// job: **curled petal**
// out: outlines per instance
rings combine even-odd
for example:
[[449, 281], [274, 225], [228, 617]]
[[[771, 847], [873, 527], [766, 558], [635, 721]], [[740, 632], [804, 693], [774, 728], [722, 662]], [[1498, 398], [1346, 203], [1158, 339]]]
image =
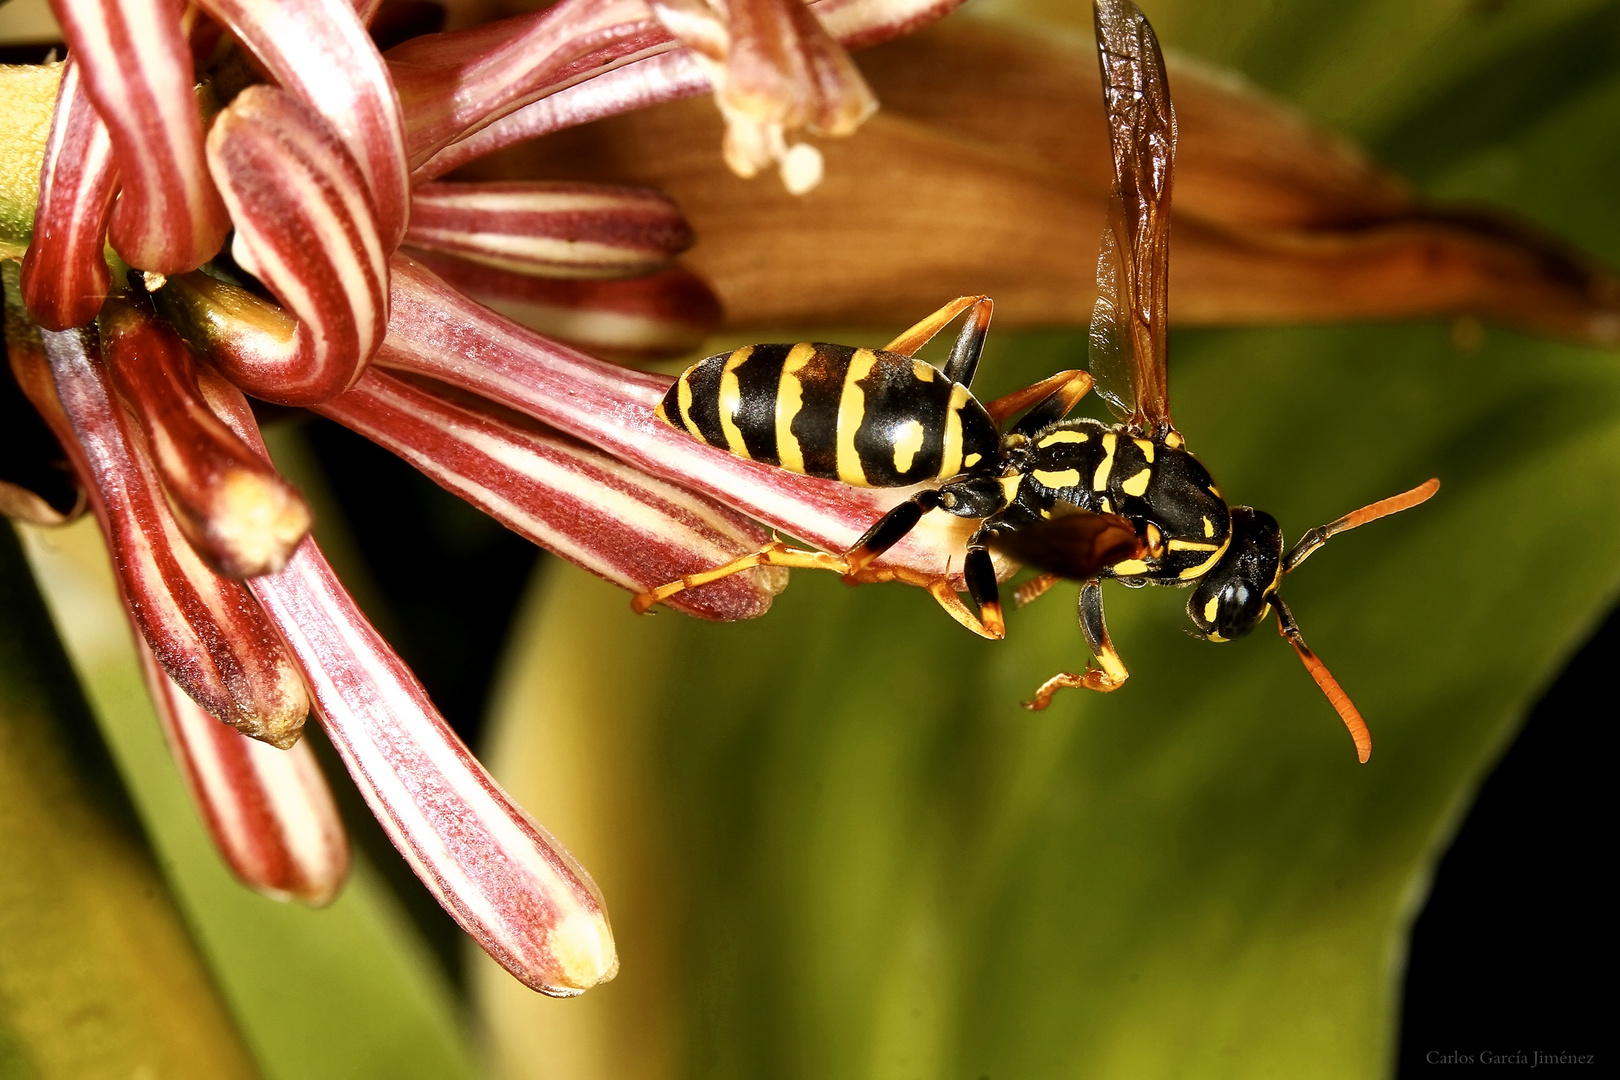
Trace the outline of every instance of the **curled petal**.
[[246, 291], [198, 273], [169, 281], [156, 299], [218, 367], [249, 394], [282, 404], [305, 405], [337, 395], [354, 383], [383, 338], [386, 315], [386, 268], [372, 202], [352, 158], [320, 118], [283, 90], [257, 85], [244, 91], [217, 119], [208, 137], [208, 159], [238, 227], [232, 251], [237, 261], [266, 284], [293, 314], [291, 318]]
[[[281, 85], [321, 115], [342, 140], [357, 163], [374, 202], [377, 228], [385, 250], [391, 252], [403, 236], [408, 213], [409, 189], [403, 121], [388, 69], [348, 0], [202, 0], [198, 5], [229, 28]], [[234, 206], [232, 217], [242, 225]]]
[[49, 141], [41, 174], [32, 238], [22, 264], [22, 292], [31, 317], [45, 329], [64, 330], [93, 320], [106, 296], [110, 276], [104, 253], [109, 218], [118, 188], [118, 172], [107, 127], [88, 98], [78, 63], [70, 58], [63, 66]]
[[[657, 47], [649, 46], [638, 55], [599, 58], [594, 69], [570, 69], [568, 79], [558, 79], [530, 95], [532, 103], [448, 144], [427, 158], [414, 158], [417, 179], [433, 179], [496, 150], [561, 129], [664, 102], [700, 95], [710, 89], [710, 79], [694, 52], [669, 42]], [[905, 34], [954, 10], [962, 0], [821, 0], [810, 5], [821, 25], [846, 49], [863, 48]]]
[[[415, 261], [398, 254], [393, 260], [390, 334], [376, 363], [463, 387], [581, 439], [654, 476], [665, 478], [827, 550], [847, 550], [885, 509], [909, 495], [909, 490], [863, 489], [802, 475], [743, 459], [701, 443], [657, 420], [652, 412], [672, 381], [667, 377], [631, 371], [582, 354], [540, 336], [459, 295]], [[950, 573], [959, 581], [964, 545], [973, 523], [945, 515], [929, 515], [906, 539], [885, 554], [878, 565], [902, 566], [933, 574]]]
[[181, 27], [181, 4], [174, 0], [57, 0], [54, 6], [69, 46], [82, 67], [85, 89], [107, 126], [120, 174], [121, 192], [113, 210], [109, 232], [112, 245], [130, 265], [153, 273], [172, 274], [193, 269], [217, 253], [230, 226], [203, 161], [203, 129], [193, 90], [192, 55]]
[[669, 47], [669, 39], [641, 0], [564, 0], [545, 10], [459, 31], [415, 39], [390, 51], [387, 58], [405, 111], [412, 167], [421, 164], [443, 147], [558, 88], [599, 71]]
[[349, 867], [349, 846], [333, 798], [308, 743], [302, 742], [284, 751], [246, 737], [212, 717], [176, 686], [144, 645], [139, 649], [145, 679], [171, 751], [217, 849], [236, 876], [252, 889], [275, 899], [293, 899], [317, 908], [333, 901], [346, 879]]
[[694, 236], [674, 201], [652, 189], [605, 185], [536, 181], [474, 184], [436, 183], [419, 185], [413, 193], [411, 225], [404, 242], [414, 247], [447, 253], [512, 272], [547, 277], [632, 277], [660, 268], [691, 245]]
[[[49, 364], [69, 430], [58, 433], [85, 481], [105, 536], [124, 600], [145, 640], [169, 676], [210, 713], [251, 737], [285, 748], [296, 742], [310, 706], [301, 678], [257, 604], [240, 582], [219, 577], [200, 560], [170, 514], [142, 444], [115, 398], [92, 330], [43, 331], [40, 353], [24, 354], [24, 364]], [[23, 351], [13, 347], [13, 364]]]
[[310, 528], [312, 517], [299, 493], [218, 420], [200, 394], [197, 366], [189, 349], [173, 330], [127, 299], [112, 297], [101, 315], [103, 358], [119, 395], [137, 419], [177, 524], [200, 554], [226, 577], [245, 577], [280, 569]]
[[[486, 405], [450, 400], [428, 388], [373, 370], [351, 391], [315, 409], [400, 455], [447, 489], [469, 501], [524, 537], [628, 590], [642, 591], [755, 551], [770, 538], [753, 522], [518, 416], [504, 416]], [[763, 614], [782, 581], [749, 573], [681, 594], [686, 612], [710, 619], [735, 620]]]
[[608, 281], [557, 280], [531, 277], [424, 253], [419, 260], [462, 292], [523, 325], [592, 353], [620, 360], [682, 355], [696, 348], [718, 327], [723, 314], [720, 302], [704, 280], [678, 265], [645, 277]]

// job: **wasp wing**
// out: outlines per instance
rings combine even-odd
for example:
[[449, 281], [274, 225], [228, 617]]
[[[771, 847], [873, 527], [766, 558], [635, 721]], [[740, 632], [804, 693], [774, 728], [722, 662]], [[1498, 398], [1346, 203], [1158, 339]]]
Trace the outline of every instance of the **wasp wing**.
[[1103, 569], [1129, 559], [1142, 557], [1147, 548], [1128, 519], [1112, 514], [1101, 514], [1060, 504], [1054, 510], [1054, 516], [1010, 530], [999, 531], [988, 539], [988, 546], [1028, 566], [1066, 578], [1081, 580], [1089, 579]]
[[[1116, 323], [1123, 350], [1130, 350], [1133, 396], [1132, 426], [1152, 436], [1172, 430], [1168, 401], [1166, 352], [1169, 232], [1176, 126], [1162, 55], [1156, 37], [1145, 17], [1131, 0], [1095, 0], [1094, 20], [1115, 177], [1108, 230], [1117, 249]], [[1099, 310], [1104, 292], [1099, 279]]]
[[1135, 415], [1134, 367], [1125, 359], [1126, 337], [1122, 327], [1118, 285], [1121, 275], [1119, 248], [1112, 224], [1102, 234], [1097, 271], [1097, 297], [1089, 329], [1088, 366], [1097, 393], [1120, 421], [1132, 421]]

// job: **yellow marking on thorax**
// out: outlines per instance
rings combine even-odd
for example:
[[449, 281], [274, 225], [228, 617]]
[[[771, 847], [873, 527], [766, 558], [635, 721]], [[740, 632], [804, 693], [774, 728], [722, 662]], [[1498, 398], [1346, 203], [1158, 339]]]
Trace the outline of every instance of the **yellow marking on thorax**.
[[792, 429], [793, 422], [803, 406], [803, 387], [797, 373], [815, 356], [815, 347], [808, 343], [798, 343], [785, 357], [778, 385], [775, 416], [777, 451], [781, 467], [790, 471], [803, 474], [805, 470], [802, 448]]
[[754, 346], [745, 346], [736, 350], [730, 355], [722, 369], [719, 386], [718, 408], [720, 424], [727, 442], [727, 447], [733, 455], [746, 459], [750, 458], [743, 436], [735, 422], [735, 415], [741, 403], [740, 381], [735, 373], [737, 368], [749, 358]]
[[971, 395], [965, 387], [958, 384], [953, 386], [947, 409], [945, 433], [943, 439], [940, 476], [948, 478], [957, 475], [962, 468], [963, 450], [963, 434], [961, 410], [970, 399]]
[[923, 361], [917, 360], [913, 360], [913, 372], [915, 377], [922, 382], [933, 382], [937, 373], [933, 366]]
[[1015, 501], [1024, 478], [1023, 474], [1016, 473], [1010, 476], [1000, 478], [1000, 483], [1003, 488], [1005, 503], [1009, 505]]
[[1152, 476], [1152, 468], [1145, 468], [1121, 483], [1121, 488], [1124, 493], [1136, 497], [1144, 496]]
[[1082, 481], [1078, 471], [1071, 469], [1057, 472], [1045, 471], [1036, 471], [1031, 474], [1040, 483], [1050, 488], [1078, 487]]
[[1114, 508], [1109, 497], [1105, 495], [1100, 498], [1100, 508], [1103, 513], [1113, 513]]
[[1108, 432], [1102, 436], [1102, 444], [1106, 455], [1097, 467], [1091, 489], [1096, 492], [1103, 492], [1107, 490], [1107, 486], [1113, 464], [1117, 443], [1117, 435], [1113, 432]]
[[897, 473], [905, 475], [910, 469], [917, 452], [923, 445], [925, 432], [921, 422], [914, 419], [903, 425], [893, 441], [893, 464]]
[[1177, 539], [1171, 539], [1166, 546], [1171, 550], [1215, 551], [1219, 549], [1219, 545], [1212, 543], [1207, 543]]
[[[1198, 565], [1181, 571], [1177, 577], [1181, 580], [1191, 580], [1199, 577], [1206, 573], [1216, 565], [1229, 547], [1231, 539], [1229, 535], [1223, 542], [1214, 548], [1210, 556]], [[1178, 543], [1192, 543], [1172, 541], [1170, 547]]]
[[871, 349], [858, 349], [851, 358], [843, 385], [837, 417], [837, 447], [836, 460], [839, 478], [842, 482], [855, 486], [869, 486], [855, 446], [855, 436], [865, 416], [864, 390], [857, 383], [869, 375], [876, 362], [876, 356]]
[[1136, 446], [1140, 449], [1144, 456], [1146, 462], [1151, 465], [1154, 461], [1155, 447], [1151, 441], [1142, 439], [1134, 439]]
[[1202, 518], [1204, 530], [1204, 534], [1206, 538], [1212, 538], [1215, 533], [1215, 527], [1213, 522], [1209, 517], [1205, 516]]
[[1089, 436], [1085, 433], [1077, 431], [1063, 430], [1053, 433], [1041, 440], [1036, 446], [1042, 448], [1067, 443], [1084, 443], [1089, 441]]
[[654, 410], [655, 417], [667, 424], [672, 424], [667, 414], [663, 400], [661, 399]]
[[1165, 445], [1171, 449], [1181, 449], [1184, 445], [1184, 440], [1179, 432], [1173, 430], [1165, 436], [1164, 441]]
[[1139, 559], [1133, 559], [1114, 564], [1112, 570], [1116, 576], [1133, 576], [1146, 573], [1148, 568], [1145, 562]]
[[963, 462], [962, 468], [970, 469], [977, 465], [982, 459], [982, 455], [976, 452], [966, 456]]
[[691, 416], [691, 409], [693, 402], [693, 393], [690, 383], [691, 370], [689, 370], [678, 379], [677, 403], [683, 425], [691, 436], [701, 441], [706, 441], [699, 427], [693, 420]]

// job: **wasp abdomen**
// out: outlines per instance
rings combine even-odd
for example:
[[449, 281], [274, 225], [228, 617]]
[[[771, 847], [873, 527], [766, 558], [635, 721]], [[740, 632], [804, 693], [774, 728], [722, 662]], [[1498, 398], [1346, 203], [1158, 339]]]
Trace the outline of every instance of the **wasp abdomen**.
[[966, 388], [954, 383], [929, 364], [896, 353], [824, 343], [754, 345], [704, 359], [681, 375], [655, 411], [662, 420], [702, 441], [740, 456], [797, 472], [865, 487], [905, 486], [945, 478], [995, 462], [1000, 437], [991, 418]]

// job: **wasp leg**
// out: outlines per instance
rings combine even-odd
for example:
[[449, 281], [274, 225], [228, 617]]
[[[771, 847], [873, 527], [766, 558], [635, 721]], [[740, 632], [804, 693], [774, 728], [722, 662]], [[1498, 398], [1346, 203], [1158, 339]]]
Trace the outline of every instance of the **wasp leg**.
[[965, 386], [970, 385], [981, 354], [991, 317], [993, 302], [989, 296], [962, 296], [948, 303], [900, 335], [884, 347], [885, 351], [911, 356], [964, 310], [971, 309], [971, 313], [958, 335], [944, 369], [946, 377]]
[[1045, 681], [1037, 690], [1032, 700], [1024, 703], [1024, 707], [1033, 711], [1043, 710], [1049, 705], [1052, 697], [1058, 690], [1068, 688], [1085, 688], [1106, 692], [1116, 690], [1128, 679], [1128, 672], [1110, 640], [1104, 618], [1100, 580], [1093, 578], [1083, 585], [1079, 600], [1079, 624], [1088, 644], [1101, 668], [1088, 667], [1083, 674], [1060, 673]]
[[632, 609], [639, 614], [681, 592], [763, 565], [811, 569], [826, 569], [842, 574], [850, 572], [847, 561], [842, 557], [820, 552], [806, 551], [789, 547], [777, 539], [757, 551], [740, 557], [712, 569], [683, 577], [652, 590], [638, 594], [632, 601]]
[[924, 515], [942, 504], [941, 491], [928, 489], [891, 508], [858, 539], [856, 543], [844, 556], [849, 568], [846, 573], [857, 574], [866, 569], [869, 564], [901, 540], [914, 528]]
[[970, 594], [979, 610], [979, 620], [998, 639], [1005, 635], [1005, 626], [994, 567], [989, 550], [980, 546], [970, 546], [967, 550], [964, 565], [964, 578]]
[[1020, 608], [1033, 602], [1041, 597], [1062, 579], [1059, 575], [1051, 573], [1043, 573], [1022, 583], [1013, 590], [1014, 606]]
[[1092, 377], [1084, 370], [1067, 370], [987, 404], [985, 408], [998, 427], [1008, 418], [1022, 410], [1033, 406], [1030, 413], [1019, 424], [1015, 430], [1026, 435], [1064, 418], [1093, 386]]

